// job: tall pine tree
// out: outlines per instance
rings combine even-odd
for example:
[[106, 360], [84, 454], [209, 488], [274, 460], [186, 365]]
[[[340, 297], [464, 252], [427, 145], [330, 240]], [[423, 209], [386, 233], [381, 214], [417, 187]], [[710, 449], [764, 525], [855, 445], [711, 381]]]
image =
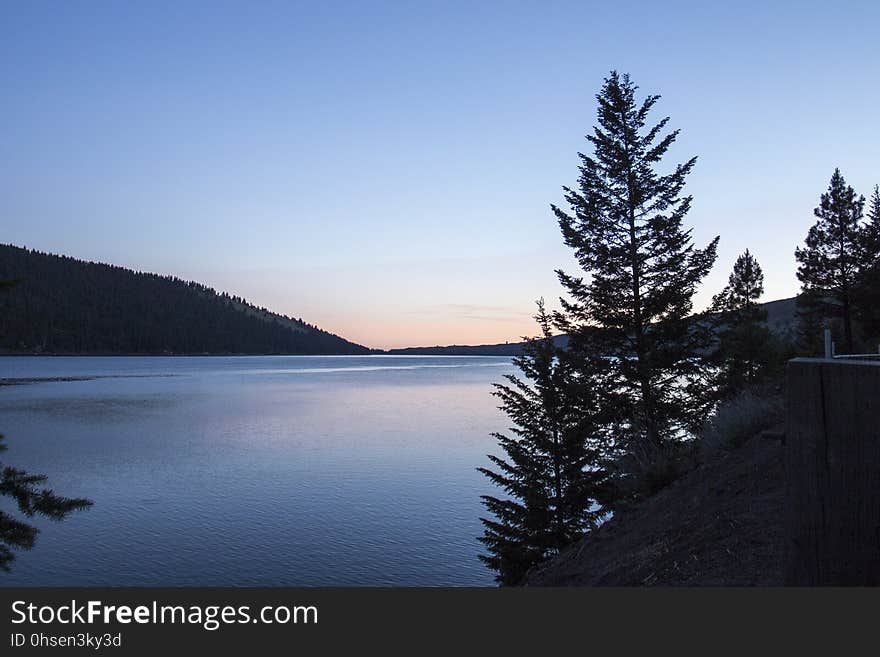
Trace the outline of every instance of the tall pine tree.
[[542, 335], [527, 341], [523, 355], [513, 360], [524, 378], [508, 374], [506, 384], [496, 384], [495, 394], [501, 401], [501, 407], [513, 423], [510, 434], [493, 434], [507, 456], [488, 455], [494, 467], [478, 469], [505, 492], [503, 497], [484, 495], [481, 499], [493, 518], [481, 518], [485, 528], [481, 541], [489, 553], [480, 557], [489, 567], [497, 571], [496, 581], [506, 585], [518, 584], [529, 569], [560, 550], [595, 525], [599, 512], [594, 502], [603, 481], [594, 421], [602, 406], [599, 400], [603, 387], [594, 383], [605, 365], [601, 360], [593, 363], [594, 370], [581, 362], [577, 372], [573, 369], [568, 352], [555, 346], [550, 321], [540, 301], [536, 318]]
[[839, 170], [835, 168], [826, 193], [821, 194], [819, 206], [815, 208], [814, 213], [818, 220], [808, 231], [804, 248], [797, 247], [795, 254], [798, 265], [797, 275], [802, 285], [802, 294], [799, 300], [799, 312], [808, 316], [806, 320], [809, 325], [814, 324], [816, 316], [824, 319], [839, 318], [843, 325], [843, 344], [847, 353], [853, 353], [854, 348], [853, 313], [853, 295], [864, 261], [861, 224], [865, 200], [848, 185]]
[[559, 270], [558, 277], [572, 299], [562, 303], [567, 322], [585, 332], [596, 328], [597, 338], [590, 343], [612, 362], [614, 403], [618, 419], [614, 432], [631, 460], [630, 473], [647, 480], [662, 474], [680, 441], [701, 426], [707, 412], [706, 371], [702, 360], [710, 337], [689, 321], [693, 294], [716, 260], [717, 237], [701, 250], [694, 247], [691, 231], [682, 225], [693, 200], [681, 192], [697, 158], [693, 158], [665, 173], [660, 170], [662, 159], [679, 134], [677, 130], [663, 134], [668, 117], [649, 127], [647, 117], [660, 96], [652, 95], [637, 103], [635, 86], [628, 76], [612, 71], [598, 94], [598, 124], [587, 138], [593, 149], [593, 155], [580, 154], [581, 164], [577, 188], [564, 188], [571, 212], [552, 206], [567, 245], [572, 248], [585, 276], [573, 276]]

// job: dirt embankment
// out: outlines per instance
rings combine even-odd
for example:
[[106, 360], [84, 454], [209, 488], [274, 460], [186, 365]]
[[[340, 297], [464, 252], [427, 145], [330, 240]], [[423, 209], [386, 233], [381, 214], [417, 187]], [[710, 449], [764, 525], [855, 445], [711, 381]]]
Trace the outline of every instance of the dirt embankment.
[[530, 573], [524, 583], [528, 586], [713, 586], [770, 586], [783, 584], [783, 513], [784, 485], [781, 440], [760, 435], [753, 438], [735, 450], [719, 452], [693, 471], [631, 510], [621, 513], [558, 556]]

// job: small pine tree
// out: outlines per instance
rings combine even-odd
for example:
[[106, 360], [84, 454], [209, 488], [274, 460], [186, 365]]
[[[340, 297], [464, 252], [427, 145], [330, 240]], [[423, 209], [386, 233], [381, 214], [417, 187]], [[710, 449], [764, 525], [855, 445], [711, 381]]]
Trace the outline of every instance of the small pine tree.
[[[802, 284], [803, 293], [799, 299], [799, 311], [803, 314], [829, 318], [840, 318], [843, 325], [844, 348], [850, 354], [854, 349], [853, 312], [853, 295], [863, 263], [861, 222], [865, 200], [848, 185], [839, 170], [835, 168], [826, 193], [821, 194], [819, 206], [815, 208], [814, 213], [818, 220], [810, 229], [805, 240], [805, 248], [796, 248], [795, 257], [799, 264], [797, 275]], [[816, 323], [814, 318], [806, 318], [807, 323]]]
[[824, 329], [831, 329], [831, 322], [822, 317], [819, 300], [821, 296], [814, 291], [803, 291], [796, 297], [796, 351], [799, 356], [821, 356], [824, 352]]
[[862, 247], [862, 270], [859, 277], [856, 303], [857, 315], [866, 336], [869, 348], [873, 351], [880, 345], [880, 187], [875, 185], [869, 204], [869, 208], [866, 214], [867, 221], [863, 228]]
[[866, 214], [867, 222], [864, 228], [864, 247], [866, 250], [865, 256], [870, 261], [880, 258], [880, 185], [875, 185], [869, 204], [869, 208]]
[[713, 298], [712, 307], [719, 312], [733, 312], [754, 313], [760, 310], [757, 303], [764, 290], [763, 284], [764, 278], [761, 266], [747, 248], [744, 253], [737, 258], [725, 289]]
[[774, 336], [765, 324], [767, 312], [756, 303], [763, 293], [763, 272], [758, 262], [747, 249], [735, 262], [728, 284], [723, 291], [714, 297], [710, 308], [719, 337], [713, 360], [719, 368], [717, 382], [719, 399], [727, 399], [748, 387], [762, 382], [772, 371], [777, 363], [779, 350]]
[[711, 336], [689, 319], [695, 290], [715, 262], [718, 237], [701, 250], [694, 247], [691, 231], [682, 226], [693, 200], [681, 192], [697, 158], [693, 158], [666, 173], [658, 171], [661, 160], [678, 135], [678, 130], [661, 136], [669, 117], [648, 128], [648, 115], [660, 96], [649, 96], [639, 103], [629, 76], [612, 71], [598, 94], [597, 126], [587, 138], [593, 147], [593, 155], [582, 154], [578, 189], [564, 188], [571, 213], [552, 206], [567, 245], [573, 249], [586, 278], [556, 272], [572, 300], [562, 302], [567, 322], [579, 330], [596, 329], [595, 347], [614, 364], [614, 403], [619, 421], [613, 432], [626, 448], [634, 475], [662, 486], [681, 441], [701, 426], [708, 411], [709, 390], [703, 358]]
[[556, 346], [551, 329], [551, 323], [540, 300], [536, 317], [542, 335], [527, 341], [523, 355], [513, 360], [524, 376], [506, 375], [507, 384], [496, 384], [494, 393], [501, 401], [501, 407], [514, 424], [509, 435], [493, 433], [507, 457], [488, 455], [495, 468], [478, 469], [506, 493], [505, 497], [481, 496], [484, 505], [494, 518], [481, 518], [485, 530], [480, 540], [487, 548], [488, 554], [480, 556], [481, 560], [497, 572], [496, 580], [503, 585], [519, 584], [529, 569], [572, 542], [595, 525], [599, 514], [595, 501], [602, 479], [598, 446], [592, 434], [592, 419], [600, 408], [582, 364], [579, 375], [574, 373], [566, 351]]

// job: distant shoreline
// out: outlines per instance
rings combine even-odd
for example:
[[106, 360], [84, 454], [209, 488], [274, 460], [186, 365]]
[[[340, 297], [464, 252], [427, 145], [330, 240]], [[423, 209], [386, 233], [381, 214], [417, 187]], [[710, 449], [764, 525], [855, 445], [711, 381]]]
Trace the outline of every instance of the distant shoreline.
[[12, 377], [0, 378], [0, 387], [10, 386], [25, 385], [40, 383], [73, 382], [93, 381], [93, 380], [113, 378], [165, 378], [177, 376], [173, 374], [114, 374], [112, 375], [95, 375], [73, 376], [35, 377], [24, 377], [20, 378]]
[[395, 353], [402, 350], [392, 350], [387, 352], [377, 351], [365, 354], [320, 354], [248, 353], [176, 353], [172, 354], [150, 353], [48, 353], [29, 353], [25, 352], [7, 353], [0, 353], [0, 358], [43, 357], [49, 358], [58, 357], [74, 357], [78, 358], [101, 357], [118, 357], [133, 358], [137, 357], [152, 358], [175, 358], [184, 357], [189, 358], [198, 357], [202, 358], [221, 357], [307, 357], [336, 358], [395, 357], [422, 357], [426, 356], [437, 357], [510, 357], [506, 354], [499, 354], [487, 353], [483, 354], [473, 353], [417, 353], [418, 348], [406, 349], [407, 353]]

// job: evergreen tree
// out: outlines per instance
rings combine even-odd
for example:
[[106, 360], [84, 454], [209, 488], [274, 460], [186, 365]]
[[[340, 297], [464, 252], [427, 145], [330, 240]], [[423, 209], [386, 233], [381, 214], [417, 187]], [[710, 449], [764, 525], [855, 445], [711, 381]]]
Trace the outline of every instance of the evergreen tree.
[[863, 228], [862, 251], [862, 269], [859, 279], [856, 303], [857, 315], [868, 340], [868, 346], [873, 352], [880, 344], [880, 189], [876, 184], [869, 203], [869, 209], [866, 214], [867, 222]]
[[821, 317], [821, 313], [818, 309], [819, 305], [817, 301], [819, 295], [814, 292], [802, 292], [796, 299], [796, 349], [797, 355], [808, 356], [818, 356], [824, 354], [824, 329], [831, 328], [830, 323]]
[[[43, 475], [30, 474], [26, 471], [7, 466], [0, 462], [0, 495], [13, 499], [20, 513], [29, 518], [39, 515], [57, 521], [63, 520], [72, 511], [86, 508], [93, 503], [89, 500], [77, 498], [68, 498], [57, 495], [52, 490], [38, 487], [48, 478]], [[4, 511], [0, 510], [0, 569], [8, 571], [10, 563], [14, 558], [12, 548], [29, 549], [33, 547], [38, 529]], [[7, 449], [2, 435], [0, 435], [0, 453]]]
[[757, 303], [764, 291], [763, 283], [764, 279], [761, 266], [747, 248], [736, 260], [727, 285], [724, 290], [713, 298], [712, 309], [718, 312], [737, 312], [751, 314], [760, 314], [761, 310]]
[[827, 192], [821, 195], [819, 206], [815, 208], [814, 213], [818, 220], [810, 229], [805, 240], [805, 248], [796, 248], [795, 257], [799, 264], [797, 275], [802, 284], [802, 295], [799, 299], [800, 313], [825, 318], [839, 318], [843, 325], [844, 348], [849, 354], [854, 351], [853, 312], [853, 294], [863, 262], [863, 250], [861, 224], [865, 197], [858, 197], [852, 187], [847, 185], [838, 168], [834, 170]]
[[695, 157], [665, 173], [659, 171], [661, 160], [678, 135], [676, 130], [661, 136], [669, 117], [647, 128], [648, 115], [660, 96], [652, 95], [637, 103], [635, 95], [637, 88], [626, 75], [611, 72], [598, 95], [598, 124], [587, 138], [593, 147], [593, 155], [582, 154], [578, 188], [564, 188], [571, 213], [552, 206], [566, 242], [573, 250], [586, 278], [557, 272], [572, 301], [562, 300], [567, 323], [584, 331], [594, 327], [599, 335], [592, 343], [613, 365], [614, 406], [619, 419], [614, 431], [633, 464], [627, 468], [647, 479], [661, 476], [680, 445], [679, 440], [697, 430], [708, 412], [708, 383], [703, 358], [711, 336], [690, 320], [693, 293], [715, 262], [718, 237], [702, 249], [694, 248], [690, 230], [681, 226], [693, 199], [682, 195], [685, 180], [695, 164]]
[[[485, 530], [481, 539], [489, 553], [480, 557], [489, 567], [497, 571], [496, 581], [506, 585], [518, 584], [529, 569], [572, 542], [596, 523], [599, 512], [595, 507], [595, 500], [603, 475], [599, 462], [598, 444], [593, 433], [593, 420], [601, 405], [598, 400], [601, 388], [594, 386], [590, 370], [582, 363], [577, 374], [572, 367], [568, 352], [555, 346], [548, 317], [541, 300], [536, 317], [542, 335], [527, 341], [523, 355], [513, 360], [524, 376], [506, 375], [507, 384], [496, 384], [495, 395], [500, 398], [502, 408], [514, 424], [509, 435], [493, 434], [506, 454], [506, 458], [488, 455], [495, 468], [478, 469], [506, 493], [506, 497], [482, 496], [483, 504], [495, 518], [481, 518]], [[597, 374], [604, 364], [596, 362]]]
[[710, 308], [719, 337], [713, 360], [718, 367], [718, 392], [721, 399], [728, 398], [748, 387], [761, 382], [773, 371], [779, 352], [775, 337], [765, 324], [767, 312], [756, 303], [763, 293], [763, 272], [758, 262], [747, 249], [735, 262], [728, 284], [723, 291], [714, 297]]
[[[52, 490], [37, 487], [48, 479], [43, 475], [36, 475], [5, 465], [0, 460], [0, 497], [11, 497], [20, 512], [27, 517], [41, 516], [60, 521], [73, 511], [91, 506], [92, 502], [85, 499], [67, 498], [56, 495]], [[9, 513], [0, 509], [0, 570], [8, 571], [14, 556], [12, 549], [29, 549], [33, 547], [38, 530], [34, 527], [14, 517]], [[0, 280], [0, 291], [6, 291], [14, 288], [18, 281]], [[0, 433], [0, 453], [6, 451], [4, 436]]]
[[870, 201], [869, 208], [867, 215], [867, 222], [864, 228], [864, 234], [863, 243], [865, 251], [866, 264], [870, 265], [875, 264], [880, 256], [880, 186], [875, 185]]

